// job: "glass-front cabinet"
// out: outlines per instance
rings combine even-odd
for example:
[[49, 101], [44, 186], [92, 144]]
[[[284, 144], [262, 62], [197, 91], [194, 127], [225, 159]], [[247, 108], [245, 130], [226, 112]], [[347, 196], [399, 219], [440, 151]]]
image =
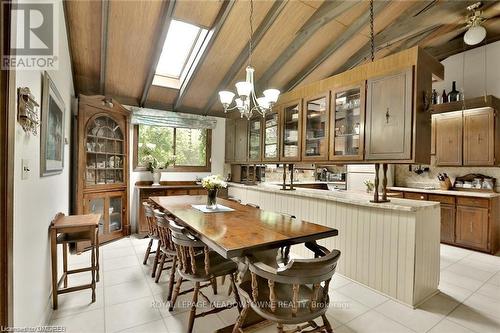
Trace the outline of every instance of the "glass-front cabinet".
[[251, 161], [257, 162], [261, 161], [262, 145], [262, 117], [259, 115], [253, 117], [249, 120], [248, 127], [249, 125], [248, 133], [249, 137], [248, 148], [248, 160]]
[[264, 142], [263, 157], [264, 161], [279, 161], [279, 119], [278, 108], [275, 107], [271, 112], [266, 113], [264, 119], [263, 144]]
[[125, 149], [123, 132], [121, 128], [113, 118], [103, 115], [90, 120], [87, 126], [86, 137], [86, 161], [85, 186], [113, 184], [123, 184]]
[[118, 237], [121, 236], [123, 227], [125, 207], [126, 202], [125, 199], [125, 192], [121, 191], [112, 191], [114, 192], [94, 193], [88, 194], [84, 196], [84, 214], [100, 214], [101, 218], [99, 222], [99, 242], [105, 242]]
[[364, 127], [365, 101], [365, 83], [361, 84], [332, 91], [331, 114], [331, 127], [330, 160], [363, 160]]
[[320, 160], [324, 161], [328, 160], [328, 144], [329, 122], [329, 93], [328, 93], [308, 99], [304, 102], [303, 138], [302, 155], [302, 160]]
[[296, 161], [300, 160], [301, 154], [302, 114], [302, 100], [298, 100], [284, 105], [281, 111], [281, 144], [280, 161]]

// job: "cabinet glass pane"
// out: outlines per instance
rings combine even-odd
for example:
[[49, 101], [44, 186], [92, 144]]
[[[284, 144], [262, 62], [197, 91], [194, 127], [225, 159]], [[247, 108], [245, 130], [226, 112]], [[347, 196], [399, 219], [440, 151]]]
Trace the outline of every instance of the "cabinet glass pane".
[[250, 128], [249, 129], [250, 133], [249, 134], [249, 158], [254, 160], [258, 160], [260, 158], [261, 134], [260, 136], [261, 130], [261, 121], [260, 117], [255, 119], [251, 119], [249, 123]]
[[105, 199], [103, 198], [95, 198], [88, 201], [89, 213], [92, 214], [100, 214], [101, 216], [99, 223], [99, 234], [103, 234], [104, 232], [104, 209]]
[[357, 155], [359, 154], [360, 133], [360, 88], [354, 88], [342, 92], [336, 93], [334, 97], [335, 107], [334, 145], [334, 153], [336, 156]]
[[265, 134], [264, 145], [264, 154], [265, 158], [278, 158], [278, 117], [277, 113], [270, 113], [265, 115], [265, 129], [264, 136]]
[[[123, 183], [123, 173], [124, 143], [122, 130], [117, 123], [110, 117], [102, 116], [90, 121], [87, 127], [86, 150], [87, 151], [86, 158], [87, 158], [86, 165], [87, 169], [86, 174], [86, 185]], [[119, 173], [114, 171], [121, 171]]]
[[326, 128], [328, 120], [327, 103], [326, 96], [315, 100], [308, 101], [306, 107], [306, 122], [305, 141], [306, 139], [305, 155], [311, 157], [324, 155], [327, 150]]
[[120, 196], [116, 196], [114, 197], [110, 197], [109, 200], [109, 231], [112, 232], [117, 231], [122, 229], [122, 197]]
[[299, 123], [300, 119], [299, 108], [299, 104], [287, 107], [284, 109], [283, 144], [283, 151], [282, 153], [284, 157], [298, 157], [299, 151]]

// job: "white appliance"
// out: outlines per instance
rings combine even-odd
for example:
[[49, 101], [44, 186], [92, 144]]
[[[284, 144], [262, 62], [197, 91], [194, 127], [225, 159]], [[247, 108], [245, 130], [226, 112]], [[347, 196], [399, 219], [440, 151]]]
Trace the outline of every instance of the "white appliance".
[[[347, 174], [346, 178], [347, 188], [348, 191], [366, 191], [366, 187], [364, 183], [366, 180], [370, 180], [374, 183], [375, 175], [375, 168], [374, 164], [356, 164], [354, 165], [347, 165]], [[394, 165], [389, 165], [387, 173], [387, 186], [392, 186], [394, 182]], [[379, 187], [380, 190], [382, 186], [382, 178], [383, 176], [382, 165], [380, 164], [379, 177], [380, 182]]]

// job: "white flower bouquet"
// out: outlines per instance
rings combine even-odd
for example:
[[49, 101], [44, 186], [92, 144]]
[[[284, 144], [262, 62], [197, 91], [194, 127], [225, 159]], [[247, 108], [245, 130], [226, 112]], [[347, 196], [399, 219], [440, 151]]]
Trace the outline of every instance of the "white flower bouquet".
[[204, 188], [208, 190], [224, 188], [228, 187], [227, 186], [227, 182], [224, 181], [220, 175], [210, 175], [204, 178], [203, 178], [201, 182], [203, 187]]

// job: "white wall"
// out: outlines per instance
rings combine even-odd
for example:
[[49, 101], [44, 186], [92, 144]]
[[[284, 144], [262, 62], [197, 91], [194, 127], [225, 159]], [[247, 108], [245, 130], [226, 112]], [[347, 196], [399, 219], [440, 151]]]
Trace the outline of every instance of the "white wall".
[[[198, 177], [204, 177], [211, 174], [218, 174], [223, 175], [224, 171], [225, 147], [225, 118], [216, 118], [217, 120], [216, 128], [212, 130], [212, 141], [211, 164], [211, 172], [163, 172], [162, 174], [161, 181], [194, 181]], [[138, 195], [134, 186], [137, 181], [152, 181], [152, 174], [148, 171], [134, 172], [133, 169], [132, 161], [130, 161], [130, 185], [129, 202], [131, 203], [130, 216], [130, 224], [133, 232], [135, 232], [136, 220], [137, 215], [136, 208], [138, 205]], [[133, 156], [133, 126], [130, 126], [130, 132], [129, 136], [130, 140], [130, 156]]]
[[[452, 81], [457, 81], [457, 88], [460, 92], [464, 88], [465, 98], [470, 98], [482, 96], [485, 92], [485, 57], [484, 46], [482, 46], [450, 57], [442, 61], [445, 68], [445, 80], [443, 81], [434, 83], [433, 86], [440, 95], [445, 88], [447, 93], [451, 90]], [[486, 86], [487, 94], [500, 97], [500, 41], [486, 45]], [[465, 87], [464, 84], [464, 77], [465, 79]]]
[[[65, 145], [64, 158], [64, 170], [62, 174], [45, 177], [40, 177], [40, 134], [27, 136], [18, 124], [16, 128], [14, 160], [15, 167], [14, 174], [14, 278], [14, 326], [33, 326], [45, 323], [50, 313], [49, 301], [51, 290], [50, 249], [48, 229], [51, 220], [57, 212], [61, 211], [67, 214], [69, 207], [69, 180], [70, 160], [69, 145]], [[59, 3], [59, 70], [49, 72], [62, 97], [65, 104], [65, 137], [69, 139], [70, 129], [71, 98], [74, 94], [67, 39], [62, 4], [57, 0], [53, 0]], [[18, 70], [16, 74], [16, 87], [29, 87], [37, 100], [41, 104], [41, 85], [43, 72], [38, 70], [22, 71]], [[21, 180], [21, 159], [29, 159], [31, 163], [31, 177], [26, 180]]]

